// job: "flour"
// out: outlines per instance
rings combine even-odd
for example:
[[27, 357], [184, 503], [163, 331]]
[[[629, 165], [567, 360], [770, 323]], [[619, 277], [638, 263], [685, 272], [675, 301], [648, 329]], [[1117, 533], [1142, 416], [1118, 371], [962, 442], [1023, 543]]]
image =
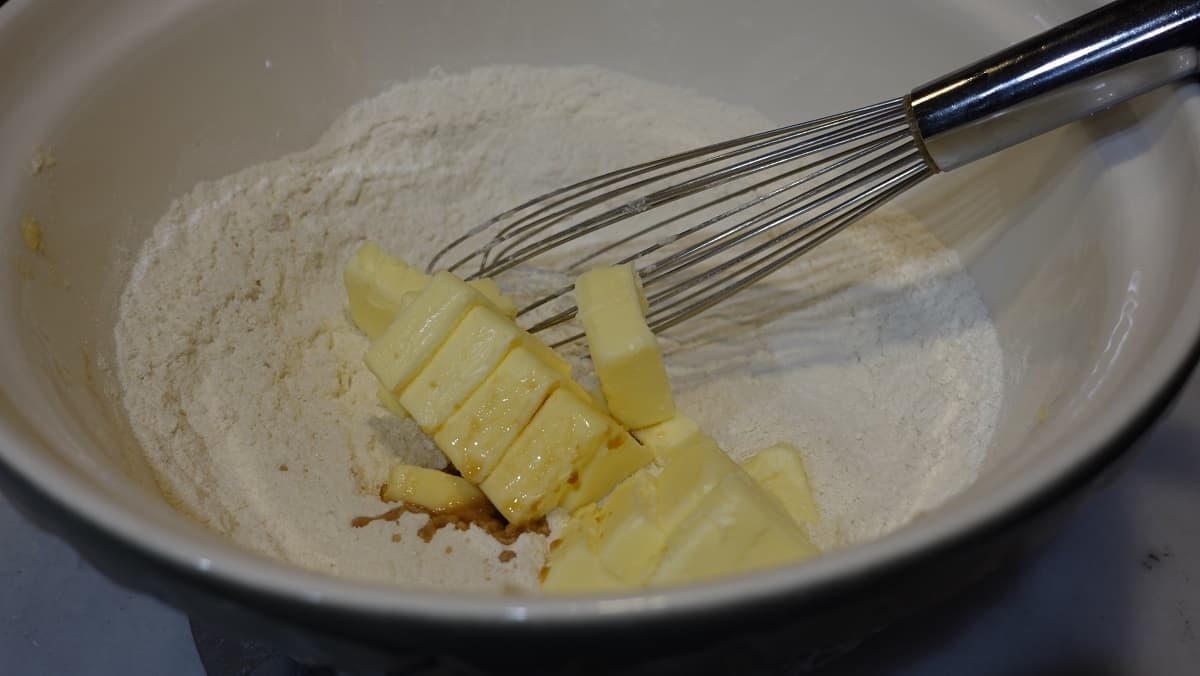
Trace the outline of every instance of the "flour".
[[[516, 558], [501, 563], [502, 546], [478, 531], [441, 530], [430, 545], [416, 537], [420, 515], [353, 530], [351, 518], [386, 510], [376, 494], [390, 464], [399, 460], [438, 467], [446, 461], [412, 423], [389, 417], [375, 402], [375, 380], [361, 363], [367, 342], [346, 319], [341, 267], [358, 244], [370, 239], [418, 264], [461, 231], [529, 196], [602, 171], [770, 126], [760, 115], [683, 91], [592, 68], [489, 67], [454, 76], [438, 75], [399, 87], [350, 109], [311, 149], [198, 186], [171, 206], [145, 244], [123, 297], [116, 335], [125, 408], [164, 494], [177, 508], [252, 550], [314, 570], [352, 578], [460, 589], [534, 589], [545, 538], [527, 534], [511, 547]], [[1001, 351], [984, 307], [956, 258], [904, 213], [888, 212], [840, 235], [804, 260], [701, 321], [679, 327], [663, 339], [679, 407], [698, 418], [735, 458], [781, 439], [803, 447], [827, 526], [816, 537], [825, 548], [872, 537], [896, 527], [970, 483], [989, 443], [1001, 397]]]

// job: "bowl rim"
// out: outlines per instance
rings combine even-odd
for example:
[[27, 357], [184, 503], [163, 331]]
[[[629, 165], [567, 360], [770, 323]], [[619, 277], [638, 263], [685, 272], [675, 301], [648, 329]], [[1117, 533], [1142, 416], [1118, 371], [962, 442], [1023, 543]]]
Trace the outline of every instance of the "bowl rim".
[[[314, 611], [461, 625], [465, 623], [534, 631], [617, 624], [656, 622], [685, 616], [689, 619], [767, 603], [816, 597], [850, 580], [880, 575], [1012, 525], [1088, 483], [1123, 453], [1164, 411], [1187, 380], [1200, 355], [1200, 267], [1167, 330], [1138, 372], [1129, 375], [1125, 395], [1107, 404], [1113, 414], [1066, 442], [1068, 449], [1056, 460], [950, 513], [801, 564], [705, 583], [608, 595], [566, 596], [471, 594], [406, 588], [388, 584], [352, 581], [308, 571], [231, 546], [217, 555], [197, 540], [145, 519], [131, 508], [113, 502], [100, 490], [74, 474], [60, 472], [57, 462], [32, 450], [32, 439], [5, 420], [0, 420], [0, 462], [41, 496], [150, 561], [220, 589], [267, 597], [279, 602], [308, 606]], [[34, 5], [32, 0], [15, 0], [0, 12], [0, 28]], [[1200, 112], [1181, 105], [1179, 111], [1194, 132], [1200, 132]], [[1175, 88], [1178, 92], [1200, 91], [1195, 84]]]

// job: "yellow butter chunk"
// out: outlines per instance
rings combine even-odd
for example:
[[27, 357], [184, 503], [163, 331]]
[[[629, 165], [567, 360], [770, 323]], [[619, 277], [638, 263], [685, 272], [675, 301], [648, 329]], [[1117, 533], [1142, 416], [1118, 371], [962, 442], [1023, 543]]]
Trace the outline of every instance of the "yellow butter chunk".
[[820, 552], [804, 535], [773, 527], [767, 529], [745, 552], [739, 565], [740, 572], [750, 572], [787, 564], [797, 563], [815, 556]]
[[777, 444], [759, 451], [753, 456], [742, 463], [743, 468], [756, 482], [777, 499], [791, 517], [800, 525], [809, 526], [819, 521], [819, 511], [812, 494], [808, 478], [800, 451], [794, 447], [786, 444]]
[[604, 567], [596, 551], [599, 535], [597, 527], [598, 507], [590, 503], [573, 513], [558, 539], [551, 543], [542, 577], [541, 588], [548, 593], [589, 593], [625, 590], [629, 587], [614, 576]]
[[408, 417], [408, 413], [400, 403], [394, 394], [378, 385], [376, 393], [379, 403], [390, 413], [398, 417], [404, 418]]
[[[533, 354], [556, 370], [568, 379], [571, 379], [572, 368], [569, 362], [547, 345], [540, 339], [535, 336], [525, 333], [524, 342], [525, 347], [530, 350]], [[578, 387], [572, 380], [573, 387]]]
[[501, 292], [498, 286], [492, 279], [483, 279], [473, 280], [467, 283], [481, 293], [492, 305], [496, 310], [502, 314], [511, 318], [515, 316], [517, 309], [515, 303], [512, 298]]
[[703, 434], [695, 421], [685, 415], [677, 415], [654, 426], [634, 431], [634, 435], [651, 450], [661, 469], [655, 481], [658, 517], [664, 529], [670, 531], [682, 521], [717, 483], [726, 476], [737, 471], [736, 463], [730, 460], [711, 438]]
[[611, 414], [631, 429], [643, 428], [670, 418], [675, 410], [668, 379], [656, 338], [645, 323], [644, 299], [636, 273], [631, 265], [627, 265], [591, 270], [577, 278], [575, 289], [580, 319], [584, 328], [595, 370]]
[[391, 502], [402, 502], [419, 506], [433, 512], [443, 512], [486, 503], [486, 497], [474, 484], [459, 476], [455, 476], [442, 471], [406, 464], [397, 464], [391, 468], [388, 479], [382, 492], [382, 499]]
[[563, 496], [607, 436], [613, 424], [609, 418], [566, 388], [558, 388], [550, 395], [487, 478], [480, 485], [481, 490], [511, 523], [522, 524], [544, 515], [558, 506]]
[[371, 241], [360, 246], [345, 268], [343, 277], [349, 303], [351, 317], [358, 328], [372, 340], [382, 335], [395, 318], [406, 294], [423, 289], [429, 283], [429, 276], [411, 267], [399, 259], [388, 254]]
[[[700, 502], [696, 508], [669, 536], [659, 565], [649, 579], [650, 584], [673, 584], [699, 581], [753, 570], [790, 560], [799, 560], [811, 555], [814, 550], [803, 534], [749, 478], [739, 472], [725, 476]], [[771, 546], [762, 553], [753, 548], [765, 539]], [[773, 535], [766, 534], [771, 530], [779, 531]]]
[[434, 353], [450, 335], [470, 310], [487, 302], [482, 295], [450, 273], [440, 272], [434, 276], [430, 283], [406, 304], [386, 331], [370, 345], [365, 358], [366, 364], [387, 390], [394, 392], [400, 392], [431, 359]]
[[717, 445], [711, 438], [702, 434], [698, 434], [672, 448], [658, 459], [662, 468], [656, 479], [657, 512], [664, 529], [670, 531], [677, 527], [697, 506], [713, 488], [728, 476], [742, 474], [740, 469]]
[[[430, 276], [410, 266], [399, 258], [388, 254], [371, 241], [360, 246], [345, 268], [343, 276], [352, 320], [359, 329], [372, 340], [382, 335], [395, 319], [412, 294], [423, 290], [430, 282]], [[489, 301], [497, 311], [509, 317], [516, 316], [516, 306], [511, 297], [503, 294], [493, 279], [480, 279], [467, 282]]]
[[502, 316], [491, 307], [479, 306], [471, 309], [434, 356], [398, 397], [400, 403], [426, 433], [433, 433], [496, 367], [524, 334], [509, 318]]
[[652, 477], [644, 470], [638, 472], [615, 488], [604, 500], [597, 517], [598, 535], [597, 554], [605, 567], [620, 581], [632, 587], [641, 586], [655, 570], [666, 546], [666, 534], [658, 523], [655, 507], [654, 483]]
[[[657, 585], [693, 582], [801, 561], [818, 552], [781, 504], [689, 420], [684, 418], [651, 433], [640, 432], [644, 438], [658, 444], [657, 472], [646, 467], [619, 484], [598, 504], [583, 505], [572, 514], [572, 522], [579, 513], [594, 514], [595, 528], [577, 529], [563, 538], [562, 546], [570, 546], [571, 556], [582, 560], [588, 552], [602, 563], [605, 572], [597, 572], [594, 563], [576, 562], [573, 566], [603, 583], [565, 581], [561, 576], [558, 584], [584, 591], [592, 584], [612, 585], [614, 580], [628, 589]], [[573, 539], [587, 535], [586, 547]]]
[[653, 451], [657, 460], [661, 461], [670, 456], [674, 449], [691, 442], [702, 434], [698, 425], [693, 419], [681, 414], [677, 414], [667, 420], [652, 426], [635, 430], [632, 433], [638, 440]]
[[653, 459], [651, 452], [639, 443], [628, 433], [620, 429], [613, 429], [604, 444], [599, 446], [592, 460], [580, 471], [575, 484], [570, 487], [560, 505], [570, 511], [602, 498], [622, 481], [650, 463]]
[[435, 442], [465, 478], [477, 483], [484, 481], [498, 464], [507, 450], [551, 392], [564, 381], [562, 374], [538, 358], [523, 345], [517, 345], [500, 363], [495, 370], [442, 426], [434, 435]]
[[597, 386], [585, 388], [587, 392], [592, 398], [595, 405], [606, 413], [609, 413], [607, 403], [604, 399], [603, 393], [597, 384]]
[[38, 253], [42, 251], [43, 245], [43, 238], [41, 225], [38, 219], [32, 216], [25, 216], [21, 219], [20, 228], [23, 241], [27, 250], [33, 253]]
[[483, 278], [467, 282], [489, 300], [495, 309], [503, 315], [511, 318], [515, 316], [517, 311], [515, 303], [511, 297], [503, 293], [495, 281], [488, 278]]

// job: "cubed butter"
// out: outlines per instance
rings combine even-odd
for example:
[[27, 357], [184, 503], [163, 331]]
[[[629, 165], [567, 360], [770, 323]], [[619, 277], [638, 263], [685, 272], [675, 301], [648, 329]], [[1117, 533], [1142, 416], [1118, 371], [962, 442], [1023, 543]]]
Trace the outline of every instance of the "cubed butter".
[[716, 485], [728, 476], [742, 473], [738, 466], [724, 453], [709, 436], [698, 434], [673, 447], [659, 458], [661, 470], [655, 479], [657, 503], [656, 507], [662, 527], [668, 532], [674, 530], [697, 506]]
[[[395, 319], [412, 294], [425, 288], [431, 280], [430, 276], [410, 266], [401, 259], [389, 254], [372, 242], [367, 242], [360, 246], [345, 268], [343, 276], [352, 319], [357, 327], [372, 340], [382, 335]], [[485, 278], [468, 282], [501, 313], [509, 317], [515, 316], [516, 307], [511, 297], [503, 294], [494, 280]]]
[[[773, 554], [790, 543], [797, 557], [804, 556], [811, 548], [800, 529], [788, 519], [748, 477], [738, 472], [726, 476], [706, 495], [696, 508], [669, 536], [661, 561], [649, 580], [650, 584], [674, 584], [692, 582], [749, 571], [762, 567], [760, 562], [767, 559], [766, 554], [755, 554], [758, 558], [748, 558], [751, 548], [761, 541], [769, 529], [779, 530], [778, 538], [770, 541], [774, 546], [766, 553]], [[780, 563], [787, 560], [776, 557], [771, 563]]]
[[808, 478], [800, 451], [796, 448], [787, 444], [777, 444], [761, 450], [741, 464], [746, 472], [780, 503], [791, 517], [799, 524], [808, 527], [819, 521], [819, 511], [812, 494]]
[[424, 432], [432, 434], [496, 368], [501, 361], [524, 334], [512, 320], [501, 315], [490, 306], [478, 306], [471, 309], [427, 364], [398, 397], [399, 402], [412, 416]]
[[511, 318], [515, 316], [517, 311], [516, 305], [512, 298], [501, 291], [498, 285], [493, 279], [487, 278], [483, 278], [467, 282], [491, 302], [495, 309], [505, 316]]
[[360, 246], [345, 268], [343, 277], [349, 303], [351, 317], [358, 328], [372, 340], [382, 335], [398, 314], [405, 294], [423, 289], [429, 282], [429, 276], [411, 267], [401, 260], [388, 254], [371, 241]]
[[511, 523], [522, 524], [542, 516], [557, 507], [573, 481], [577, 481], [581, 469], [588, 464], [599, 445], [604, 442], [611, 428], [611, 419], [577, 396], [570, 389], [561, 387], [553, 391], [516, 439], [495, 468], [480, 485], [481, 490]]
[[390, 413], [401, 418], [408, 418], [408, 413], [400, 403], [394, 394], [380, 386], [376, 390], [378, 402]]
[[666, 546], [666, 534], [659, 525], [655, 508], [654, 482], [649, 473], [642, 469], [620, 484], [603, 500], [597, 520], [599, 534], [597, 552], [602, 563], [617, 579], [631, 587], [641, 587], [656, 568]]
[[596, 386], [584, 388], [591, 397], [595, 405], [606, 413], [610, 413], [607, 404], [604, 398], [602, 391], [597, 384]]
[[656, 338], [645, 322], [644, 300], [637, 274], [631, 265], [627, 265], [591, 270], [577, 278], [575, 289], [579, 316], [584, 328], [595, 370], [610, 411], [616, 419], [632, 429], [643, 428], [666, 420], [674, 414], [675, 409], [667, 375]]
[[[686, 418], [643, 437], [657, 442], [665, 450], [656, 473], [644, 468], [616, 486], [598, 505], [591, 503], [577, 508], [569, 521], [576, 526], [559, 546], [569, 548], [559, 555], [573, 564], [558, 571], [555, 584], [578, 592], [617, 588], [632, 589], [648, 586], [694, 582], [802, 561], [818, 552], [780, 503]], [[588, 557], [601, 561], [601, 571]], [[578, 570], [579, 579], [569, 579]]]
[[402, 502], [418, 506], [433, 512], [445, 512], [471, 506], [486, 504], [487, 498], [474, 484], [459, 476], [455, 476], [442, 471], [406, 464], [397, 464], [391, 468], [388, 479], [382, 492], [382, 499], [391, 502]]
[[580, 471], [575, 484], [571, 486], [562, 500], [561, 506], [569, 510], [573, 510], [601, 499], [622, 481], [650, 463], [653, 459], [651, 452], [614, 423], [613, 428], [603, 444], [599, 446], [591, 461]]
[[571, 593], [593, 593], [625, 590], [629, 587], [611, 574], [603, 565], [597, 553], [598, 538], [597, 525], [598, 507], [594, 504], [589, 504], [574, 512], [563, 529], [559, 539], [551, 542], [541, 582], [541, 589], [548, 593], [566, 594]]
[[526, 347], [536, 356], [562, 374], [565, 378], [570, 379], [572, 376], [572, 368], [569, 362], [550, 347], [538, 337], [530, 334], [526, 334], [523, 342]]
[[523, 345], [517, 345], [504, 359], [492, 373], [434, 435], [434, 440], [464, 477], [476, 483], [484, 481], [498, 464], [511, 445], [552, 391], [563, 382], [562, 374], [537, 357]]
[[441, 272], [404, 307], [384, 333], [370, 345], [365, 358], [366, 364], [387, 390], [400, 393], [433, 356], [470, 310], [487, 302], [481, 294], [450, 273]]
[[743, 555], [739, 567], [740, 572], [750, 572], [788, 564], [794, 564], [815, 556], [820, 552], [804, 535], [778, 528], [772, 527], [765, 530], [754, 543], [749, 546]]
[[663, 461], [672, 454], [675, 449], [686, 444], [692, 443], [694, 439], [702, 435], [700, 428], [694, 420], [684, 414], [676, 414], [665, 421], [649, 427], [633, 430], [632, 434], [644, 445], [653, 450], [656, 460]]

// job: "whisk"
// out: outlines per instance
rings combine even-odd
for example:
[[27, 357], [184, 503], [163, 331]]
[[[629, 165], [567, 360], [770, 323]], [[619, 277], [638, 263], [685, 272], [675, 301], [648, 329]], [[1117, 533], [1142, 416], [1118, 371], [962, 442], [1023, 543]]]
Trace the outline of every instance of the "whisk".
[[[726, 141], [599, 175], [531, 199], [466, 232], [430, 259], [430, 271], [440, 265], [471, 278], [493, 276], [574, 245], [580, 252], [562, 270], [569, 272], [596, 265], [633, 263], [646, 289], [650, 327], [657, 332], [695, 316], [784, 267], [888, 201], [939, 172], [948, 171], [1199, 71], [1200, 0], [1119, 0], [913, 90], [908, 95], [823, 118]], [[540, 331], [572, 319], [577, 309], [567, 306], [531, 324], [530, 331]], [[563, 286], [520, 309], [521, 317], [568, 295], [572, 287]]]

